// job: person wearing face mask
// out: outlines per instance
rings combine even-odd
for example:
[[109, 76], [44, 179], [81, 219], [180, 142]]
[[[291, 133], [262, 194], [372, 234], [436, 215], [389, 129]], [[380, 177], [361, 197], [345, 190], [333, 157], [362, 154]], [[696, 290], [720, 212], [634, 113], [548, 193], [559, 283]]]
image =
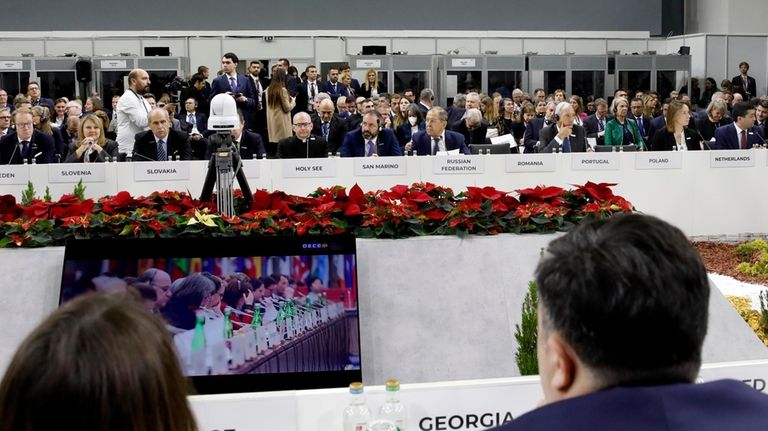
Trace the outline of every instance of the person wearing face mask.
[[[422, 112], [416, 104], [408, 104], [403, 112], [405, 112], [406, 122], [399, 126], [396, 130], [396, 136], [401, 147], [405, 147], [405, 145], [411, 142], [413, 134], [419, 131], [425, 131], [426, 126]], [[401, 101], [401, 110], [403, 110], [402, 105], [402, 101], [408, 102], [408, 99], [403, 98]]]

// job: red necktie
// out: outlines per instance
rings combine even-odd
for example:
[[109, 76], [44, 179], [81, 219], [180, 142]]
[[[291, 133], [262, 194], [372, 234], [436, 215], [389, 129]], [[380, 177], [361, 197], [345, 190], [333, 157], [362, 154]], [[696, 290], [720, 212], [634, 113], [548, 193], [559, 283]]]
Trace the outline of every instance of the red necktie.
[[746, 130], [742, 130], [741, 133], [741, 141], [740, 143], [741, 149], [747, 149], [747, 142], [748, 144], [747, 138], [747, 134]]

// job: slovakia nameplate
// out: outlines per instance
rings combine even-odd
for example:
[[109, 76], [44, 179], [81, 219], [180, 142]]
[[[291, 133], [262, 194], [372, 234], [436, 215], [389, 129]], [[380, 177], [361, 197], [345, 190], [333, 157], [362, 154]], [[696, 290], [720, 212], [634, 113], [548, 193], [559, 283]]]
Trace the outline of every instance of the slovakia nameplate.
[[682, 169], [682, 152], [637, 152], [636, 157], [635, 168], [639, 170], [668, 169]]
[[407, 175], [407, 166], [406, 159], [402, 157], [369, 157], [367, 158], [355, 158], [353, 162], [354, 164], [354, 172], [356, 176], [400, 176]]
[[484, 173], [484, 164], [485, 160], [484, 156], [480, 156], [476, 155], [472, 156], [464, 155], [452, 156], [436, 156], [432, 157], [433, 163], [433, 174], [480, 174]]
[[252, 178], [256, 179], [261, 177], [261, 166], [262, 160], [254, 159], [248, 159], [246, 160], [242, 160], [242, 169], [245, 174], [245, 178]]
[[5, 165], [0, 167], [0, 185], [26, 185], [29, 181], [29, 167], [24, 165]]
[[710, 167], [715, 168], [746, 167], [751, 167], [755, 166], [755, 150], [714, 150], [710, 152]]
[[572, 153], [572, 169], [576, 171], [595, 170], [620, 170], [620, 153], [596, 153]]
[[162, 162], [133, 162], [134, 176], [134, 181], [185, 181], [190, 179], [190, 164], [187, 162], [177, 162], [166, 161]]
[[81, 180], [85, 183], [90, 183], [105, 182], [106, 178], [105, 174], [106, 168], [105, 163], [79, 163], [75, 164], [48, 164], [49, 183], [76, 183]]
[[555, 171], [557, 166], [554, 154], [541, 153], [543, 154], [517, 154], [506, 156], [506, 172], [551, 172]]
[[314, 178], [335, 177], [337, 169], [336, 159], [332, 158], [319, 158], [317, 159], [288, 159], [282, 160], [283, 178]]

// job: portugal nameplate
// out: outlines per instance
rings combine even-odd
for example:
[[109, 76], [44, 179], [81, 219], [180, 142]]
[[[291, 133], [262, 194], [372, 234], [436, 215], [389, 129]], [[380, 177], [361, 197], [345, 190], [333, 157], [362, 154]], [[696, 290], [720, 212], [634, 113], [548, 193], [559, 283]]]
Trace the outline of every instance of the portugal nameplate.
[[620, 153], [610, 153], [594, 152], [592, 153], [571, 153], [572, 157], [572, 170], [577, 171], [604, 170], [620, 170]]

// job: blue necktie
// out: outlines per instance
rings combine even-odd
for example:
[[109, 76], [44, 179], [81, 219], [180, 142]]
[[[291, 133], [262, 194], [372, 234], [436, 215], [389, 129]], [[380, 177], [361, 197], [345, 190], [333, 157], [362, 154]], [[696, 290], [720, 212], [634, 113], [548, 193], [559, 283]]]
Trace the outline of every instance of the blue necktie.
[[604, 129], [604, 127], [603, 120], [599, 119], [598, 121], [599, 131], [603, 131]]
[[562, 147], [563, 153], [570, 153], [571, 151], [571, 149], [569, 137], [565, 137], [563, 141]]
[[637, 118], [636, 120], [639, 130], [641, 136], [645, 136], [643, 125], [643, 121], [642, 118]]
[[329, 123], [325, 122], [322, 125], [322, 134], [324, 138], [326, 138], [328, 137], [329, 129]]
[[237, 83], [234, 77], [230, 77], [230, 85], [232, 93], [236, 93], [237, 91]]
[[158, 154], [157, 160], [160, 161], [165, 161], [167, 160], [167, 156], [166, 151], [164, 146], [165, 142], [162, 140], [158, 140], [157, 145], [157, 156]]
[[188, 119], [187, 121], [189, 124], [194, 126], [196, 122], [195, 117], [194, 115], [190, 114], [188, 115]]
[[27, 141], [22, 141], [22, 157], [23, 159], [27, 159], [29, 156], [29, 142]]
[[432, 154], [435, 155], [438, 153], [439, 149], [439, 147], [440, 137], [433, 138], [434, 142], [433, 150]]
[[374, 152], [375, 146], [374, 142], [372, 140], [368, 140], [367, 143], [368, 150], [367, 151], [367, 155], [365, 156], [369, 157], [373, 156]]

